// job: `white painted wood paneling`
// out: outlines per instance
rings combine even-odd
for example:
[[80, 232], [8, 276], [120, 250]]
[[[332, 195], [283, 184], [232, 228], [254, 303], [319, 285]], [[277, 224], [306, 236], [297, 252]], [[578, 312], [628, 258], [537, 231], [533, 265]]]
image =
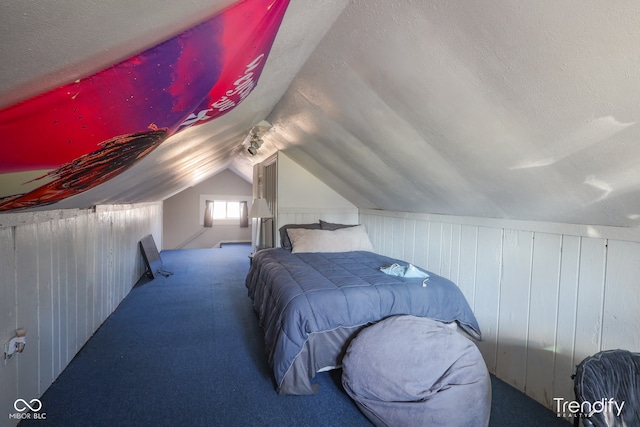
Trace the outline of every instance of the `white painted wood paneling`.
[[[0, 228], [0, 331], [2, 338], [1, 346], [14, 335], [17, 327], [16, 312], [16, 285], [15, 287], [14, 238], [15, 230], [12, 228]], [[4, 366], [0, 366], [2, 373], [0, 377], [0, 408], [13, 408], [13, 403], [18, 393], [17, 374], [17, 365], [10, 363]]]
[[553, 379], [553, 397], [573, 397], [573, 383], [570, 376], [579, 360], [574, 360], [575, 348], [577, 303], [579, 282], [580, 251], [582, 238], [575, 236], [561, 235], [562, 243], [557, 312], [557, 326], [554, 352]]
[[63, 275], [65, 270], [62, 267], [66, 255], [61, 252], [65, 248], [64, 244], [64, 235], [60, 226], [60, 220], [50, 221], [52, 229], [51, 235], [52, 253], [52, 300], [53, 322], [53, 334], [52, 338], [53, 344], [52, 352], [53, 374], [55, 379], [59, 375], [65, 366], [61, 361], [61, 357], [63, 338], [62, 327], [63, 323], [62, 308], [64, 307], [61, 303], [61, 271]]
[[52, 244], [53, 240], [51, 222], [37, 223], [38, 247], [37, 245], [38, 273], [38, 283], [39, 287], [38, 302], [39, 303], [38, 312], [39, 362], [38, 360], [39, 376], [39, 380], [38, 395], [41, 395], [48, 386], [52, 383], [55, 378], [54, 371], [54, 357], [53, 359], [55, 329], [54, 324], [53, 269], [53, 248]]
[[393, 252], [393, 243], [394, 227], [396, 218], [383, 217], [384, 224], [382, 230], [383, 235], [382, 236], [382, 247], [385, 252], [391, 256], [395, 255]]
[[443, 224], [443, 242], [442, 261], [441, 274], [457, 283], [459, 270], [458, 266], [459, 260], [459, 248], [461, 236], [461, 226], [458, 224]]
[[13, 214], [0, 217], [0, 344], [4, 344], [14, 335], [17, 327], [27, 328], [26, 348], [0, 367], [0, 407], [11, 408], [16, 398], [32, 399], [41, 396], [79, 350], [126, 295], [145, 271], [138, 243], [146, 234], [153, 234], [160, 246], [162, 241], [162, 203], [123, 206], [101, 206], [94, 210], [50, 211], [19, 216]]
[[456, 282], [474, 310], [483, 334], [483, 341], [476, 342], [490, 371], [553, 410], [553, 398], [574, 399], [571, 375], [576, 365], [584, 358], [605, 349], [620, 348], [640, 352], [640, 284], [640, 241], [637, 230], [607, 227], [463, 217], [370, 210], [360, 210], [360, 222], [366, 224], [377, 252], [406, 260]]
[[484, 227], [478, 227], [478, 233], [477, 250], [475, 300], [474, 310], [482, 332], [482, 341], [478, 343], [478, 347], [482, 353], [490, 373], [496, 373], [497, 364], [498, 328], [500, 308], [501, 276], [503, 254], [503, 230]]
[[519, 231], [506, 229], [504, 234], [503, 247], [503, 270], [502, 274], [498, 323], [498, 346], [496, 375], [515, 387], [523, 390], [525, 382], [526, 356], [528, 336], [529, 305], [531, 276], [531, 265], [533, 233], [525, 231]]
[[18, 366], [18, 384], [17, 391], [19, 395], [28, 396], [38, 396], [39, 381], [38, 366], [39, 343], [38, 337], [38, 260], [37, 255], [38, 237], [36, 224], [29, 224], [17, 228], [15, 233], [16, 289], [16, 326], [28, 330], [28, 351], [25, 350], [22, 354], [15, 355], [12, 361]]
[[558, 297], [562, 243], [562, 236], [545, 233], [535, 233], [532, 260], [532, 267], [529, 304], [528, 337], [526, 358], [527, 362], [525, 377], [526, 393], [536, 400], [542, 402], [548, 407], [552, 406], [553, 376], [549, 374], [548, 366], [554, 366], [554, 351], [557, 326]]
[[[393, 253], [395, 257], [400, 258], [405, 258], [405, 247], [404, 243], [405, 233], [405, 219], [401, 218], [397, 218], [393, 220], [391, 240], [391, 253]], [[411, 249], [409, 246], [406, 251], [410, 253]]]
[[441, 274], [441, 262], [442, 240], [442, 223], [438, 222], [430, 222], [428, 244], [427, 269], [437, 274]]
[[582, 238], [579, 273], [578, 299], [576, 317], [575, 355], [574, 363], [601, 350], [604, 285], [605, 272], [606, 240], [599, 238]]
[[65, 244], [65, 261], [66, 265], [64, 281], [65, 285], [64, 305], [66, 308], [66, 327], [64, 328], [66, 332], [66, 348], [63, 349], [63, 356], [62, 361], [65, 366], [70, 362], [75, 355], [78, 349], [77, 334], [77, 299], [78, 293], [77, 270], [77, 240], [75, 230], [76, 218], [66, 218], [64, 222]]
[[88, 216], [81, 216], [76, 218], [75, 223], [75, 239], [76, 263], [75, 276], [77, 292], [76, 295], [76, 343], [75, 352], [77, 352], [89, 337], [89, 329], [90, 325], [88, 308], [87, 303], [88, 287], [89, 285], [86, 280], [88, 263], [78, 261], [83, 260], [88, 260], [87, 245], [88, 247], [87, 236]]
[[[83, 265], [85, 274], [84, 279], [86, 286], [86, 332], [85, 341], [88, 340], [99, 325], [96, 321], [96, 315], [95, 315], [97, 296], [96, 289], [96, 241], [95, 214], [87, 218], [86, 229], [84, 233], [85, 243], [85, 257], [86, 261]], [[140, 234], [136, 231], [136, 235]]]
[[457, 263], [456, 280], [451, 279], [456, 282], [475, 313], [476, 302], [475, 300], [476, 288], [477, 253], [478, 237], [478, 227], [464, 225], [460, 225], [460, 236], [457, 255]]
[[414, 221], [414, 226], [412, 227], [414, 231], [413, 241], [414, 255], [414, 264], [421, 266], [425, 266], [428, 258], [429, 238], [430, 237], [429, 230], [429, 223], [425, 221]]
[[609, 240], [606, 273], [606, 285], [604, 297], [602, 336], [602, 349], [609, 349], [624, 348], [631, 351], [640, 352], [640, 245], [632, 242], [625, 242]]

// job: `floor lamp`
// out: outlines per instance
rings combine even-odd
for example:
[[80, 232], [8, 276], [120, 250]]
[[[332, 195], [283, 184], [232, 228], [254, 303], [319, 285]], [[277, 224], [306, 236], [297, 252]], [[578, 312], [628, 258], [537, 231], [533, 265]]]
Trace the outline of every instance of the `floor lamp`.
[[262, 198], [258, 199], [254, 199], [249, 213], [249, 217], [258, 219], [258, 228], [256, 232], [256, 243], [255, 252], [266, 247], [263, 245], [263, 241], [262, 237], [264, 233], [263, 226], [263, 221], [274, 217], [271, 212], [267, 203], [266, 199]]

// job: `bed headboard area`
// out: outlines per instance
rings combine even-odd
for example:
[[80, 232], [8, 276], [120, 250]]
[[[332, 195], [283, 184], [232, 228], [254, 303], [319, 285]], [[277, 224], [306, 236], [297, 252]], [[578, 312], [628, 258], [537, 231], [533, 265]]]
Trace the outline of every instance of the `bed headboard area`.
[[[312, 208], [278, 207], [276, 230], [278, 230], [282, 227], [289, 224], [318, 224], [322, 221], [327, 223], [344, 224], [358, 224], [359, 218], [359, 213], [357, 208]], [[281, 233], [276, 232], [274, 246], [277, 247], [282, 247]]]

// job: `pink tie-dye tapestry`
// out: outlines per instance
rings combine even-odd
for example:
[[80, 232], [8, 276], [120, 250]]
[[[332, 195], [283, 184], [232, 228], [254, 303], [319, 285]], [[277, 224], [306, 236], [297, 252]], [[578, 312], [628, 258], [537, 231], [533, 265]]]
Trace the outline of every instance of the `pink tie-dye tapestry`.
[[185, 128], [207, 122], [228, 112], [245, 99], [256, 85], [288, 5], [288, 0], [244, 0], [200, 24], [166, 41], [99, 72], [4, 109], [0, 110], [0, 176], [12, 181], [23, 179], [30, 190], [22, 192], [0, 187], [0, 212], [50, 204], [87, 190], [116, 176], [153, 150], [167, 138]]

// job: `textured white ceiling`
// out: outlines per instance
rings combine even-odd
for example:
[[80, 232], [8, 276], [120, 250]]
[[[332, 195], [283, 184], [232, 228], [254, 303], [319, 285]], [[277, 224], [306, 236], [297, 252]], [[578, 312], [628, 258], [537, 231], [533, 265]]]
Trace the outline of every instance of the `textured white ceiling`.
[[352, 0], [308, 61], [270, 117], [283, 135], [279, 148], [291, 151], [291, 157], [328, 182], [361, 207], [489, 217], [617, 225], [636, 225], [640, 211], [640, 149], [637, 144], [640, 136], [638, 93], [640, 89], [640, 4], [633, 2], [578, 1], [494, 2], [396, 2]]
[[[219, 119], [175, 136], [131, 169], [110, 182], [55, 206], [72, 207], [103, 203], [126, 203], [163, 199], [228, 167], [251, 180], [251, 165], [279, 148], [359, 207], [461, 215], [626, 226], [636, 226], [640, 220], [640, 128], [637, 123], [640, 112], [640, 3], [633, 1], [575, 0], [556, 1], [476, 1], [292, 0], [257, 89], [236, 109]], [[0, 1], [0, 107], [87, 74], [162, 40], [232, 3], [228, 1], [97, 0], [81, 2]], [[240, 145], [252, 125], [265, 117], [274, 124], [260, 157], [249, 158]]]

